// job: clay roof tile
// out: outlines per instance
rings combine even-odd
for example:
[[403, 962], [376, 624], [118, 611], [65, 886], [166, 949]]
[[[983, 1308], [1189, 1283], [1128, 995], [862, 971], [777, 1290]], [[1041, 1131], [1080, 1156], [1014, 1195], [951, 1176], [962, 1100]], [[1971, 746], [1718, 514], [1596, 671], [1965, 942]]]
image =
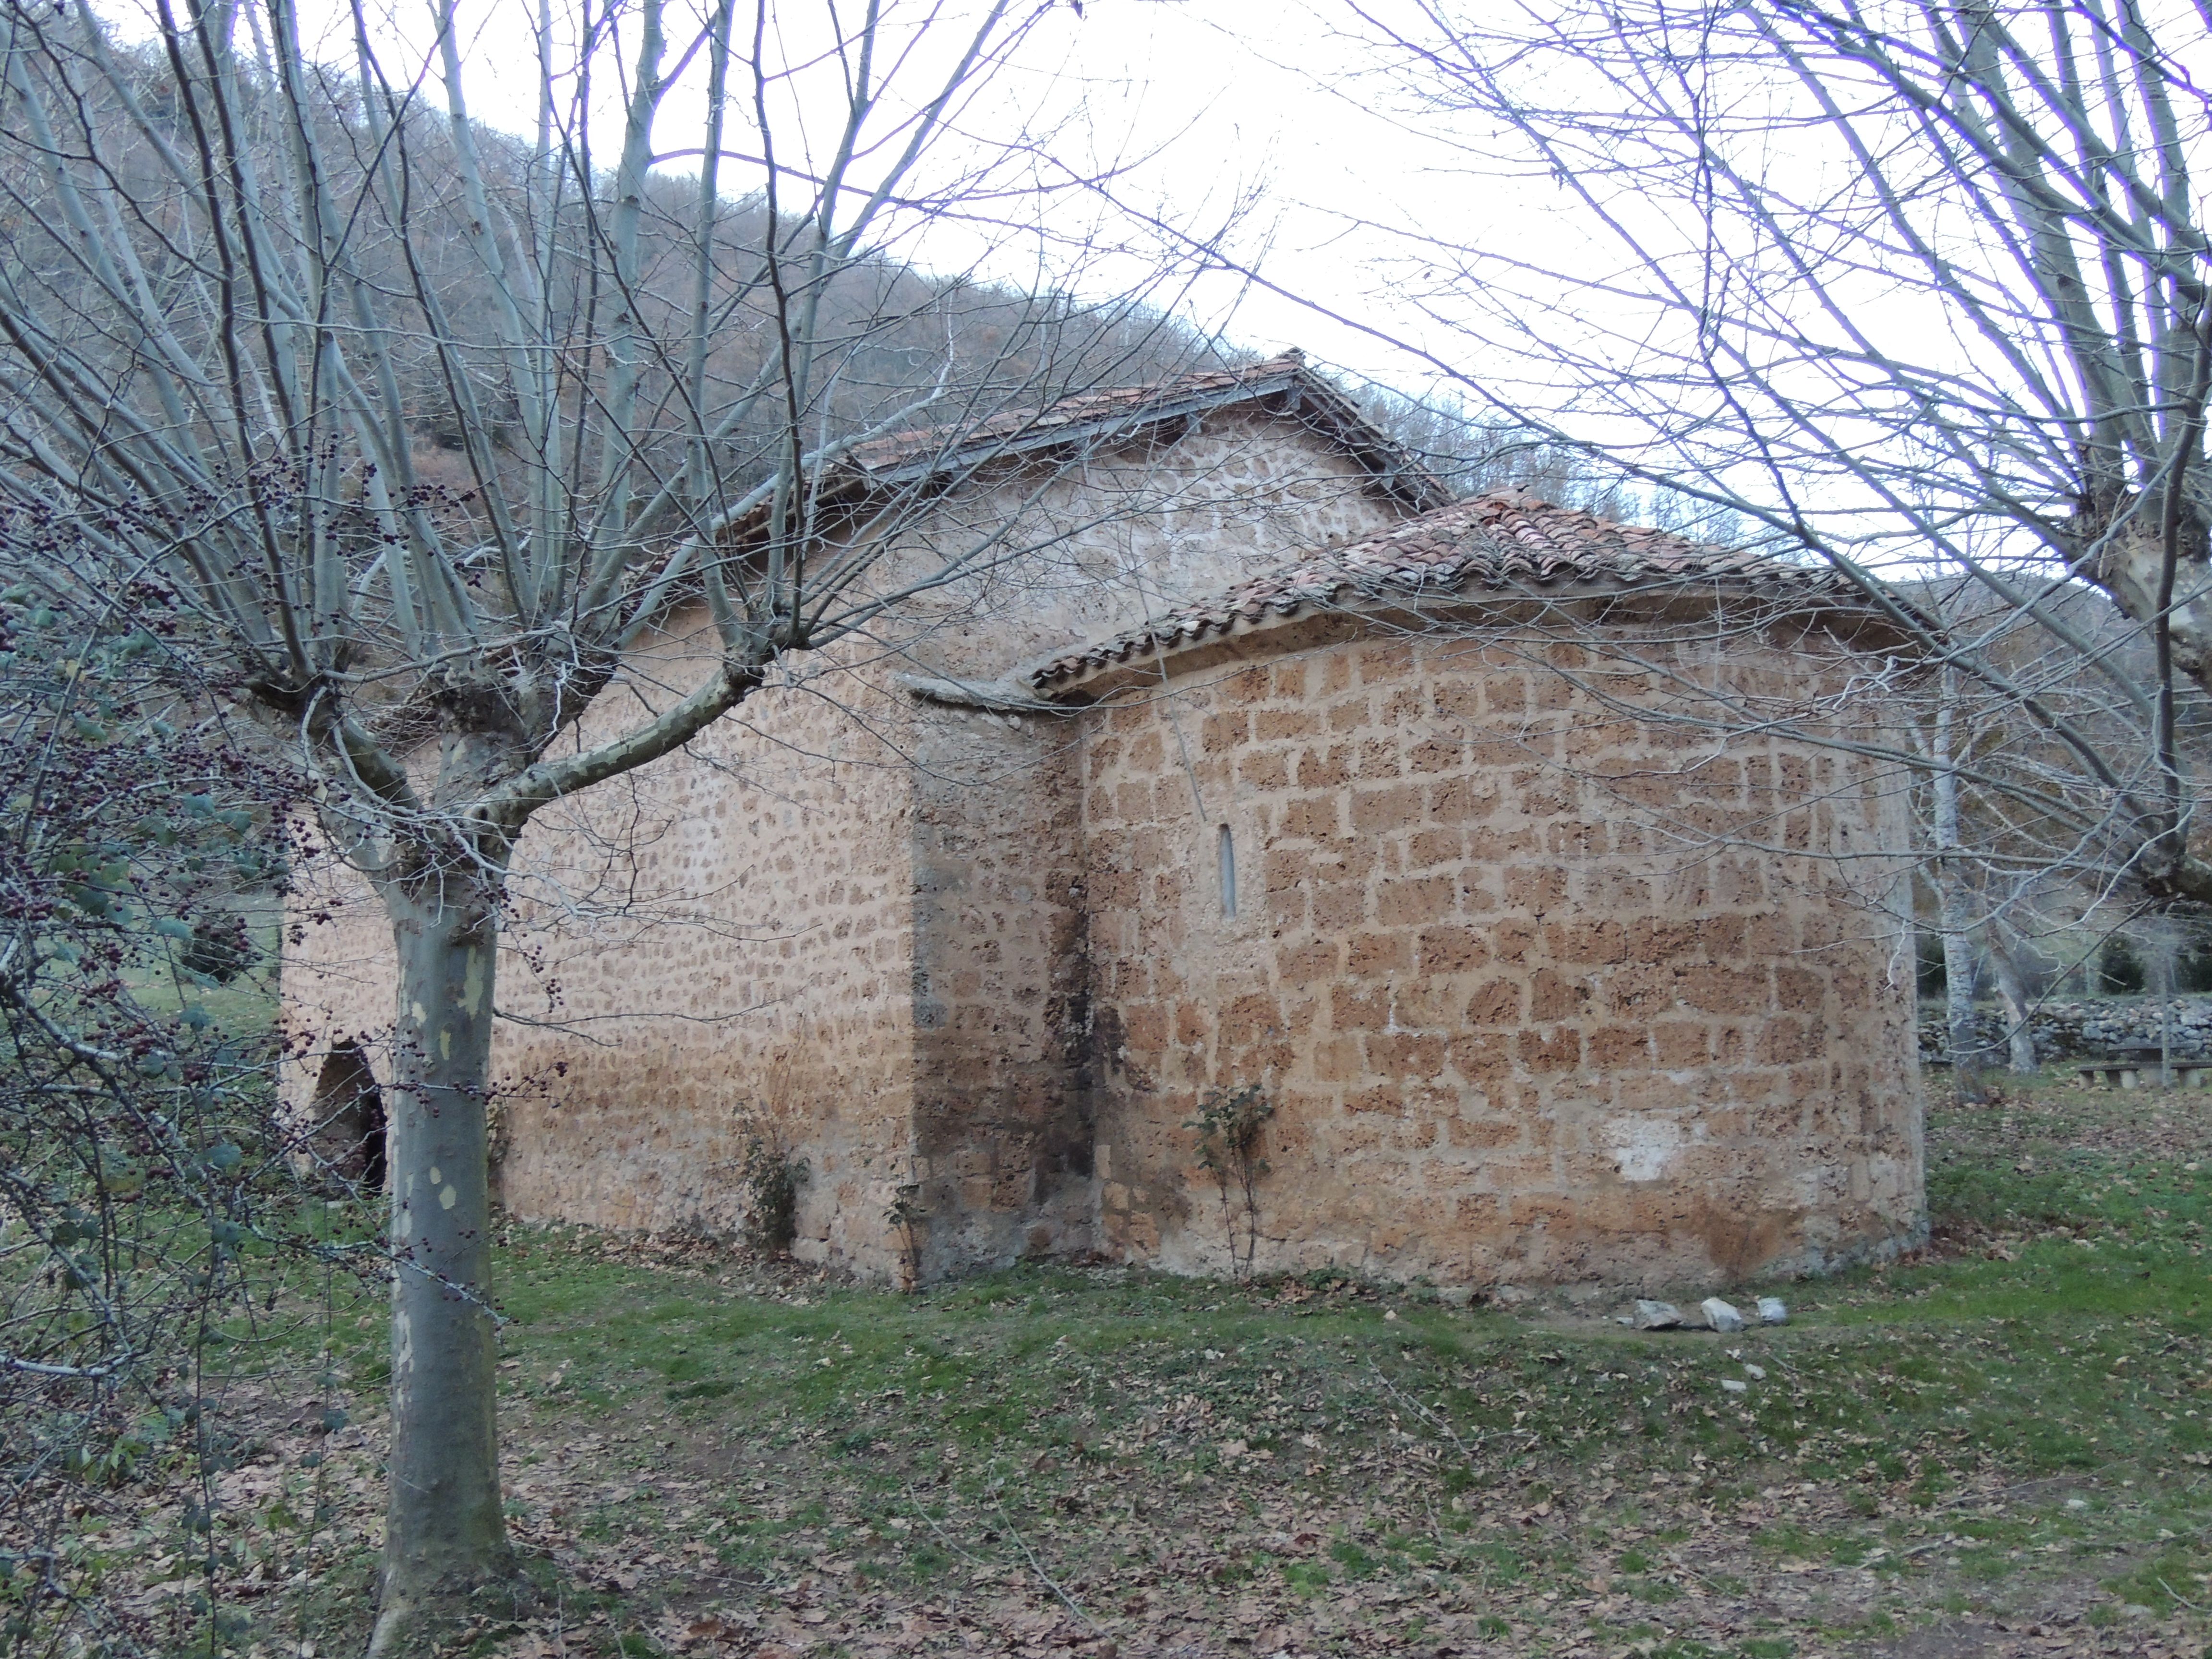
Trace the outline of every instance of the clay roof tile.
[[1670, 582], [1778, 580], [1842, 602], [1859, 596], [1853, 584], [1832, 570], [1687, 539], [1671, 532], [1609, 521], [1585, 510], [1560, 507], [1512, 488], [1451, 503], [1379, 534], [1278, 568], [1221, 592], [1179, 605], [1144, 626], [1060, 655], [1030, 674], [1032, 684], [1044, 694], [1088, 672], [1227, 631], [1237, 624], [1360, 600], [1447, 594], [1474, 588], [1528, 590], [1603, 584], [1645, 587]]
[[[810, 488], [819, 504], [861, 502], [894, 489], [949, 479], [1019, 458], [1060, 453], [1089, 441], [1118, 442], [1211, 410], [1264, 404], [1334, 441], [1367, 472], [1371, 486], [1415, 511], [1433, 507], [1447, 497], [1443, 483], [1323, 377], [1306, 367], [1303, 353], [1294, 349], [1255, 364], [1192, 372], [1143, 385], [1071, 394], [1042, 406], [1010, 409], [987, 417], [901, 429], [857, 445], [831, 463]], [[765, 501], [730, 520], [717, 532], [734, 547], [762, 535], [771, 510]]]

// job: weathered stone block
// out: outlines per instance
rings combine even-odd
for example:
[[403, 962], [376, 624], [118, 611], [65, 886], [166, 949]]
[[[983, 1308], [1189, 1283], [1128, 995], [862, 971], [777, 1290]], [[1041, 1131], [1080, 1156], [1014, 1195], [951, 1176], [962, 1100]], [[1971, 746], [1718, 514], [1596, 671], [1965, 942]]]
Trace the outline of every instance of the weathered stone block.
[[1425, 927], [1416, 937], [1417, 968], [1423, 975], [1431, 976], [1466, 973], [1483, 967], [1489, 958], [1489, 947], [1480, 933], [1474, 927], [1461, 926]]

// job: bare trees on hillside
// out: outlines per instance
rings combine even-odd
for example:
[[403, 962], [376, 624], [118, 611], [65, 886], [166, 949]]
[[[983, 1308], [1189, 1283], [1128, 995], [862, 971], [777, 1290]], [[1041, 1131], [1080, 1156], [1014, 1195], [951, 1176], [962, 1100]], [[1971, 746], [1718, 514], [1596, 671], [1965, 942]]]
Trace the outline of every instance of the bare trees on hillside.
[[[955, 446], [985, 420], [1130, 374], [1160, 338], [1143, 296], [1092, 311], [908, 276], [881, 252], [908, 230], [957, 216], [971, 246], [1034, 206], [999, 78], [1054, 9], [995, 0], [950, 8], [643, 4], [615, 14], [514, 11], [510, 40], [537, 57], [535, 132], [508, 139], [475, 119], [459, 9], [434, 3], [427, 50], [410, 60], [359, 6], [347, 18], [342, 69], [317, 62], [283, 0], [145, 15], [143, 44], [126, 44], [82, 3], [0, 13], [0, 177], [10, 241], [0, 276], [0, 499], [17, 576], [66, 595], [155, 590], [287, 755], [329, 838], [376, 887], [393, 926], [401, 973], [391, 1114], [395, 1282], [391, 1496], [376, 1651], [410, 1651], [445, 1599], [507, 1571], [494, 1431], [484, 1137], [495, 957], [511, 850], [534, 811], [678, 747], [802, 653], [865, 639], [906, 599], [1020, 552], [988, 538], [879, 570], [902, 507], [830, 544], [812, 484], [874, 432], [926, 422]], [[665, 695], [606, 696], [673, 601], [696, 596], [711, 613], [715, 658]]]
[[[1940, 628], [1951, 653], [1970, 653], [2002, 670], [2007, 687], [1995, 688], [1953, 666], [1936, 668], [1911, 708], [1924, 753], [1923, 920], [1942, 949], [1953, 1063], [1961, 1092], [1977, 1095], [1980, 1038], [1974, 995], [1992, 990], [2003, 1008], [2007, 1066], [2017, 1072], [2035, 1068], [2027, 1018], [2039, 993], [2057, 981], [2091, 972], [2101, 941], [2123, 927], [2133, 927], [2148, 901], [2133, 868], [2139, 843], [2130, 827], [2110, 811], [2110, 793], [2046, 728], [2053, 716], [2114, 756], [2140, 751], [2145, 737], [2130, 702], [2114, 684], [2157, 678], [2152, 641], [2094, 590], [2078, 584], [2045, 601], [2063, 629], [2055, 635], [1960, 572], [1903, 590]], [[2184, 769], [2194, 769], [2206, 756], [2207, 700], [2187, 685], [2176, 689], [2175, 750]], [[2093, 672], [2087, 652], [2114, 673]]]

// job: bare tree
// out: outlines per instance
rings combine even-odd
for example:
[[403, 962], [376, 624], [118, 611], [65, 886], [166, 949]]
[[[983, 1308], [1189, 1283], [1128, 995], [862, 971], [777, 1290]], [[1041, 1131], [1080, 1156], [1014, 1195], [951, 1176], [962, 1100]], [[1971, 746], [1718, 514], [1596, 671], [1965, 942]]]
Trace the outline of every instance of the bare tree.
[[[2108, 795], [2036, 717], [2056, 715], [2115, 756], [2142, 752], [2143, 731], [2109, 678], [2089, 669], [2085, 646], [2126, 681], [2155, 678], [2156, 662], [2145, 630], [2129, 622], [2101, 595], [2084, 586], [2052, 596], [2048, 609], [2067, 625], [2062, 638], [1962, 573], [1944, 580], [1910, 585], [1905, 593], [1940, 625], [1952, 651], [1968, 650], [2002, 670], [2010, 694], [1980, 683], [1954, 667], [1941, 672], [1917, 711], [1927, 771], [1919, 816], [1928, 830], [1923, 878], [1931, 900], [1922, 913], [1944, 951], [1953, 1061], [1962, 1095], [1973, 1093], [1982, 1025], [1962, 982], [1993, 991], [2002, 1012], [2008, 1068], [2031, 1073], [2038, 1064], [2029, 1026], [2037, 963], [2080, 957], [2089, 941], [2126, 924], [2148, 905], [2172, 903], [2146, 896], [2131, 865], [2139, 844], [2112, 819]], [[2177, 688], [2176, 754], [2192, 772], [2203, 766], [2204, 700], [2186, 685]], [[2023, 707], [2021, 690], [2033, 692], [2033, 711]]]
[[2029, 1019], [2033, 1004], [2021, 966], [2014, 932], [2003, 917], [1993, 918], [1984, 927], [1985, 952], [2006, 1021], [2008, 1069], [2017, 1074], [2031, 1074], [2038, 1069], [2038, 1057]]
[[1954, 763], [1958, 742], [1955, 672], [1946, 669], [1936, 712], [1929, 758], [1933, 811], [1931, 816], [1933, 872], [1939, 896], [1940, 921], [1946, 974], [1946, 1019], [1955, 1086], [1961, 1099], [1978, 1102], [1985, 1097], [1979, 1080], [1980, 1046], [1973, 1004], [1976, 962], [1967, 913], [1967, 876], [1960, 866], [1966, 854], [1961, 836], [1959, 770]]
[[[0, 512], [67, 528], [37, 580], [77, 593], [138, 580], [173, 595], [234, 696], [267, 717], [335, 843], [381, 896], [398, 945], [398, 1032], [390, 1095], [394, 1289], [390, 1503], [375, 1653], [410, 1651], [453, 1597], [508, 1572], [495, 1450], [485, 1139], [494, 968], [512, 849], [533, 812], [674, 750], [767, 682], [788, 656], [864, 638], [908, 600], [1019, 553], [986, 537], [881, 568], [903, 507], [826, 542], [817, 482], [870, 436], [926, 418], [951, 447], [977, 432], [1018, 433], [1020, 410], [1122, 374], [1159, 315], [1133, 300], [1099, 310], [996, 295], [994, 328], [963, 331], [960, 283], [908, 281], [884, 254], [898, 236], [957, 216], [970, 245], [1034, 204], [1025, 149], [992, 100], [999, 74], [1054, 9], [1048, 4], [739, 6], [732, 0], [508, 15], [538, 70], [535, 133], [511, 140], [471, 117], [461, 12], [432, 0], [428, 50], [410, 64], [356, 5], [344, 70], [314, 62], [289, 0], [173, 10], [164, 1], [131, 46], [82, 3], [0, 12], [0, 176], [12, 237], [0, 278]], [[719, 656], [674, 696], [623, 703], [606, 694], [672, 602], [704, 597]], [[683, 143], [668, 134], [680, 90], [703, 111]]]
[[[2212, 354], [2206, 235], [2191, 171], [2212, 125], [2206, 95], [2176, 54], [2203, 29], [2202, 8], [2120, 0], [2044, 3], [1677, 0], [1480, 7], [1426, 0], [1386, 10], [1352, 0], [1340, 13], [1361, 43], [1352, 94], [1404, 116], [1432, 200], [1510, 201], [1520, 210], [1485, 217], [1510, 234], [1455, 229], [1443, 212], [1361, 225], [1378, 252], [1376, 317], [1353, 319], [1504, 420], [1607, 467], [1727, 512], [1770, 551], [1830, 563], [1860, 581], [1970, 696], [1998, 698], [2039, 733], [2038, 781], [2009, 775], [2054, 850], [2089, 848], [2159, 902], [2212, 900], [2212, 865], [2191, 848], [2196, 788], [2184, 732], [2191, 698], [2212, 682], [2212, 491], [2203, 461]], [[1950, 630], [1893, 591], [1893, 579], [1949, 575], [1980, 590], [1976, 623]], [[2124, 661], [2079, 627], [2069, 597], [2095, 588], [2141, 631], [2145, 648]], [[2002, 647], [2024, 628], [2065, 650], [2064, 674], [2014, 672]], [[2094, 685], [2112, 716], [2085, 723], [2051, 692]], [[1528, 214], [1547, 214], [1559, 234], [1528, 234]]]

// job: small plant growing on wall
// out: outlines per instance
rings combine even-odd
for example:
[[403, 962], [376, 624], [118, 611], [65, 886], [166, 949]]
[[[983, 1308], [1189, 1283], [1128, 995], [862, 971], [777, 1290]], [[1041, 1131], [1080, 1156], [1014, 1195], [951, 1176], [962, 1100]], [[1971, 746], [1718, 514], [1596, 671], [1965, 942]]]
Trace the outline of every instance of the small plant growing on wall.
[[913, 1291], [920, 1287], [921, 1267], [921, 1225], [927, 1213], [921, 1202], [920, 1182], [909, 1181], [894, 1187], [892, 1200], [883, 1213], [884, 1220], [898, 1238], [902, 1258], [902, 1291]]
[[788, 1255], [797, 1235], [799, 1192], [811, 1175], [808, 1161], [794, 1153], [785, 1130], [797, 1115], [791, 1090], [792, 1048], [787, 1048], [776, 1055], [766, 1073], [764, 1085], [757, 1096], [741, 1099], [733, 1105], [733, 1131], [744, 1137], [744, 1152], [737, 1164], [736, 1184], [744, 1201], [742, 1231], [746, 1244], [765, 1256]]
[[748, 1243], [764, 1255], [787, 1255], [796, 1238], [799, 1189], [809, 1175], [809, 1164], [769, 1135], [756, 1133], [748, 1139], [743, 1178], [746, 1195], [745, 1234]]
[[1275, 1108], [1256, 1084], [1205, 1091], [1200, 1097], [1198, 1114], [1182, 1126], [1195, 1134], [1200, 1164], [1212, 1176], [1218, 1191], [1232, 1268], [1237, 1278], [1249, 1278], [1255, 1255], [1259, 1212], [1257, 1186], [1270, 1167], [1259, 1154], [1259, 1143]]

